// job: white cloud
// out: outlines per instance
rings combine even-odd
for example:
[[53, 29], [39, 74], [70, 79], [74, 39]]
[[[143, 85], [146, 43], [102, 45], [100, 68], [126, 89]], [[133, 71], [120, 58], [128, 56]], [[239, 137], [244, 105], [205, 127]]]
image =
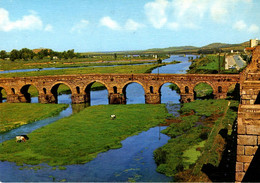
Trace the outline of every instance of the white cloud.
[[113, 30], [120, 30], [121, 28], [121, 27], [117, 22], [113, 20], [108, 16], [105, 17], [104, 16], [101, 20], [100, 18], [100, 24], [103, 26], [105, 26]]
[[[23, 16], [22, 19], [21, 19], [14, 21], [10, 21], [9, 16], [9, 12], [6, 10], [2, 8], [0, 8], [0, 31], [3, 31], [8, 32], [14, 30], [43, 30], [43, 24], [41, 19], [37, 16], [35, 11], [30, 11], [30, 13], [32, 14]], [[51, 29], [51, 25], [47, 25], [45, 28], [47, 32], [48, 31]]]
[[166, 0], [155, 0], [154, 2], [150, 2], [146, 3], [144, 9], [145, 9], [145, 13], [148, 19], [153, 26], [154, 27], [158, 29], [162, 28], [166, 23], [167, 21], [166, 9], [169, 4], [170, 3]]
[[135, 31], [140, 28], [144, 27], [144, 25], [136, 22], [134, 20], [130, 19], [128, 19], [125, 24], [124, 28], [127, 30], [131, 31]]
[[248, 29], [250, 33], [258, 33], [259, 31], [259, 26], [258, 26], [254, 24], [253, 24], [248, 28], [250, 29]]
[[210, 9], [210, 13], [211, 17], [214, 21], [218, 23], [222, 23], [226, 22], [226, 19], [230, 10], [232, 6], [233, 5], [229, 3], [234, 3], [234, 0], [228, 0], [230, 1], [224, 0], [215, 0], [211, 6]]
[[75, 24], [71, 29], [71, 32], [76, 32], [80, 33], [85, 29], [88, 27], [89, 23], [89, 21], [87, 20], [82, 19], [79, 23]]
[[235, 22], [233, 26], [234, 29], [240, 31], [245, 30], [247, 26], [245, 22], [242, 20]]
[[246, 31], [250, 33], [258, 33], [259, 31], [259, 26], [258, 26], [255, 24], [248, 25], [242, 20], [238, 20], [240, 21], [235, 22], [233, 26], [233, 29], [240, 31]]
[[135, 31], [143, 27], [144, 27], [146, 26], [142, 24], [135, 21], [131, 19], [129, 19], [125, 22], [124, 26], [122, 25], [123, 26], [119, 25], [115, 20], [114, 21], [111, 17], [107, 16], [100, 19], [100, 25], [105, 26], [113, 30], [118, 30], [116, 31], [120, 30], [123, 31], [121, 30], [131, 31]]
[[[252, 4], [252, 0], [153, 0], [145, 4], [144, 8], [147, 18], [154, 28], [160, 29], [164, 27], [173, 30], [194, 29], [198, 29], [205, 25], [205, 23], [211, 23], [226, 24], [232, 20], [232, 15], [237, 8], [237, 5], [243, 6], [247, 6]], [[255, 30], [254, 26], [251, 30]]]

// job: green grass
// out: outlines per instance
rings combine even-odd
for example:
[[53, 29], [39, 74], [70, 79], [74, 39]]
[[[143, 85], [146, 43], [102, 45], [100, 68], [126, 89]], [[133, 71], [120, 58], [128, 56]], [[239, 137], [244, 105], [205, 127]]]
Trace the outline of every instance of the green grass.
[[61, 104], [51, 104], [53, 105], [47, 104], [37, 104], [19, 103], [15, 104], [5, 103], [1, 103], [0, 106], [0, 133], [2, 133], [18, 127], [25, 124], [31, 123], [35, 121], [39, 120], [56, 115], [57, 114], [68, 106], [69, 105]]
[[198, 151], [197, 148], [201, 148], [204, 147], [206, 141], [201, 141], [199, 144], [195, 145], [183, 152], [183, 159], [184, 159], [183, 161], [184, 165], [187, 164], [187, 166], [184, 166], [185, 169], [189, 168], [188, 165], [192, 164], [194, 164], [197, 160], [200, 155], [201, 155], [201, 151]]
[[[106, 151], [110, 149], [121, 147], [121, 141], [126, 138], [164, 122], [167, 115], [165, 105], [151, 105], [138, 104], [134, 105], [108, 105], [92, 106], [72, 116], [65, 118], [39, 129], [28, 135], [30, 139], [25, 143], [16, 143], [14, 139], [4, 142], [0, 147], [0, 160], [15, 162], [18, 164], [39, 164], [45, 162], [51, 165], [62, 165], [86, 163], [96, 157], [98, 153]], [[111, 114], [116, 114], [116, 119], [111, 121], [110, 117]]]
[[211, 86], [209, 84], [205, 83], [200, 83], [194, 87], [194, 91], [196, 92], [196, 97], [199, 98], [210, 98], [213, 94], [213, 90]]
[[152, 68], [156, 68], [157, 66], [161, 66], [166, 64], [150, 64], [148, 65], [134, 65], [128, 66], [130, 65], [125, 66], [105, 67], [94, 67], [78, 68], [74, 68], [66, 69], [51, 71], [40, 71], [28, 72], [12, 73], [0, 74], [0, 77], [4, 78], [9, 77], [18, 77], [37, 76], [58, 75], [79, 74], [91, 74], [96, 73], [94, 74], [113, 73], [124, 73], [122, 74], [131, 73], [149, 73], [151, 69]]
[[[188, 69], [188, 73], [193, 74], [197, 73], [206, 74], [213, 74], [218, 73], [219, 67], [219, 56], [217, 55], [206, 55], [205, 57], [196, 59], [192, 61], [192, 63], [189, 70]], [[224, 69], [224, 56], [220, 56], [220, 70], [223, 71]]]
[[27, 61], [21, 60], [9, 61], [11, 60], [4, 60], [0, 59], [0, 70], [6, 70], [25, 69], [37, 69], [54, 67], [56, 68], [77, 67], [98, 66], [120, 65], [134, 64], [147, 63], [152, 63], [157, 62], [157, 60], [153, 58], [126, 58], [120, 57], [115, 61], [114, 57], [104, 57], [100, 58], [75, 58], [71, 59], [53, 60], [48, 59], [50, 58], [45, 58], [41, 60], [37, 59]]
[[[157, 149], [154, 153], [155, 160], [158, 166], [157, 171], [165, 174], [168, 176], [175, 176], [177, 173], [190, 168], [195, 165], [197, 171], [195, 175], [199, 173], [203, 164], [205, 163], [220, 162], [219, 154], [221, 148], [217, 149], [220, 144], [214, 140], [218, 135], [219, 129], [226, 128], [232, 131], [232, 125], [236, 117], [236, 113], [230, 109], [225, 113], [224, 113], [228, 105], [228, 100], [197, 100], [190, 103], [185, 103], [180, 110], [181, 116], [176, 118], [177, 120], [181, 120], [181, 122], [172, 124], [162, 132], [172, 137], [167, 144]], [[237, 105], [233, 101], [232, 104]]]

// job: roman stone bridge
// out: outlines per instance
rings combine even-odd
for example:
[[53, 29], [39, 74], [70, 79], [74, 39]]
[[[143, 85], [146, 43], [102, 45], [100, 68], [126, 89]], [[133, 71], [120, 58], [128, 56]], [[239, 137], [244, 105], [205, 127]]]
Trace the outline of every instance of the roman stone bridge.
[[[143, 87], [145, 95], [145, 102], [149, 104], [157, 104], [161, 102], [161, 88], [163, 84], [168, 83], [176, 84], [180, 90], [181, 102], [189, 102], [194, 100], [196, 96], [194, 89], [195, 86], [200, 83], [207, 83], [213, 88], [213, 94], [215, 99], [221, 99], [226, 98], [229, 86], [233, 84], [239, 83], [239, 75], [227, 75], [205, 74], [79, 74], [77, 75], [67, 75], [45, 76], [26, 77], [4, 78], [0, 78], [0, 91], [5, 90], [7, 94], [7, 102], [11, 103], [30, 102], [30, 95], [28, 92], [28, 88], [32, 85], [37, 88], [39, 94], [38, 99], [39, 103], [57, 103], [57, 90], [60, 84], [65, 84], [70, 88], [71, 92], [72, 103], [81, 103], [90, 102], [90, 90], [93, 83], [98, 82], [104, 85], [108, 91], [108, 99], [110, 104], [122, 104], [126, 103], [126, 86], [133, 82], [138, 83]], [[0, 96], [0, 102], [2, 97]]]

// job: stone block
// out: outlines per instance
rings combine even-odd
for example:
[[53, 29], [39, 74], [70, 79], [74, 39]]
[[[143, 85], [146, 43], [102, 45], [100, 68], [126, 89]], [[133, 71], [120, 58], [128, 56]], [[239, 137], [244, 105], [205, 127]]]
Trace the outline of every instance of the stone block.
[[244, 178], [245, 172], [236, 172], [236, 178], [235, 176], [236, 182], [242, 182], [243, 178]]
[[244, 155], [244, 147], [246, 146], [241, 145], [243, 146], [240, 145], [237, 145], [237, 154], [240, 155]]
[[237, 133], [242, 135], [246, 134], [246, 126], [242, 124], [238, 124], [237, 129]]
[[243, 172], [244, 168], [244, 163], [240, 162], [236, 162], [236, 171]]
[[246, 134], [255, 135], [260, 135], [260, 124], [258, 125], [247, 125], [246, 128]]
[[250, 165], [250, 163], [244, 163], [243, 170], [245, 173], [247, 171]]
[[237, 162], [250, 163], [252, 161], [253, 157], [253, 156], [239, 155], [237, 155]]
[[254, 155], [256, 152], [258, 148], [258, 146], [245, 146], [245, 155]]
[[253, 135], [238, 135], [237, 138], [237, 144], [240, 145], [250, 145], [254, 146], [257, 145], [257, 136]]

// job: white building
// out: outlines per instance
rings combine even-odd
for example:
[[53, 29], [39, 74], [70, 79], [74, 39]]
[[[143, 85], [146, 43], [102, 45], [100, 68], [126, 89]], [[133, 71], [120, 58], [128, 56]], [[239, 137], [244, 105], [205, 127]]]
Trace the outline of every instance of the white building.
[[258, 45], [258, 39], [257, 38], [255, 39], [250, 39], [250, 47], [254, 47]]

